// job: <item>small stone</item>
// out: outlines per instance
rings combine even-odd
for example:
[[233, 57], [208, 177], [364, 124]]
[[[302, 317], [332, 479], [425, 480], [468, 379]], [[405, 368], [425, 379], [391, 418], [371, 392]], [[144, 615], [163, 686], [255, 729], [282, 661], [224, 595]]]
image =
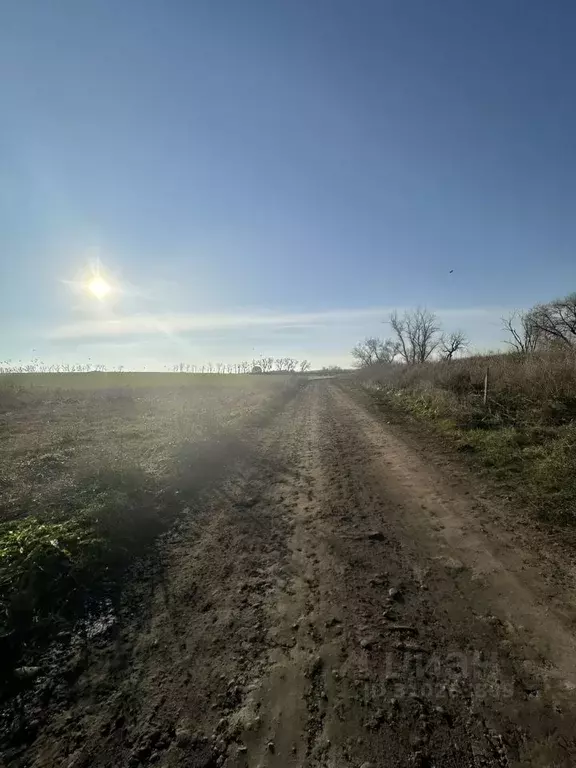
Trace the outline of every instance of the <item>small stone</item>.
[[190, 730], [186, 728], [177, 728], [175, 734], [175, 738], [176, 744], [180, 747], [186, 747], [192, 740], [192, 734]]
[[18, 679], [22, 681], [31, 681], [35, 679], [39, 676], [41, 672], [41, 668], [37, 666], [25, 666], [14, 669], [14, 676]]
[[451, 557], [444, 558], [444, 564], [446, 569], [454, 573], [459, 573], [466, 569], [463, 563], [455, 558]]
[[86, 756], [81, 750], [77, 750], [79, 751], [74, 752], [66, 764], [66, 768], [81, 768], [86, 765]]
[[381, 541], [385, 540], [385, 538], [384, 534], [380, 531], [372, 531], [367, 534], [367, 538], [372, 541]]
[[322, 658], [318, 655], [312, 662], [310, 668], [310, 675], [318, 674], [322, 670], [323, 664]]
[[133, 757], [134, 757], [140, 762], [147, 760], [149, 757], [151, 752], [151, 748], [150, 744], [144, 744], [137, 749], [134, 753]]
[[274, 753], [275, 749], [275, 746], [273, 741], [269, 741], [267, 745], [268, 750], [273, 753]]
[[239, 744], [238, 751], [240, 753], [245, 753], [247, 752], [247, 748], [246, 745], [242, 745], [244, 744], [240, 745]]
[[363, 638], [360, 640], [360, 644], [362, 648], [367, 649], [371, 648], [373, 642], [371, 638]]
[[388, 594], [389, 598], [393, 600], [398, 598], [400, 595], [400, 590], [394, 587], [392, 587], [388, 590]]

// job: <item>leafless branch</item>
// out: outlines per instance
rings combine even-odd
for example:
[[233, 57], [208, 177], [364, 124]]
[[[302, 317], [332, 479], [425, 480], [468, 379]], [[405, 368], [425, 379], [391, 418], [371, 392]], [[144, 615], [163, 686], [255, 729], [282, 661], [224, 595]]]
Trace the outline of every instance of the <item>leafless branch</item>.
[[446, 335], [446, 334], [441, 337], [439, 346], [442, 359], [450, 361], [457, 353], [465, 350], [469, 343], [469, 342], [465, 334], [462, 330], [458, 330]]
[[437, 316], [433, 313], [424, 308], [418, 308], [411, 312], [405, 312], [402, 317], [395, 311], [389, 316], [389, 322], [396, 336], [397, 353], [406, 364], [425, 363], [438, 347], [441, 340], [440, 334], [441, 328]]

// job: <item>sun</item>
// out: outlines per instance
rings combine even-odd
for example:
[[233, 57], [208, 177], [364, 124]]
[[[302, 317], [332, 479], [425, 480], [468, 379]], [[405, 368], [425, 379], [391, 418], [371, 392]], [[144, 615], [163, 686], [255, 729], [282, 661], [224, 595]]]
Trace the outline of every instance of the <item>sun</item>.
[[88, 291], [94, 295], [97, 299], [102, 300], [110, 293], [112, 289], [110, 284], [105, 279], [100, 276], [94, 276], [87, 284]]

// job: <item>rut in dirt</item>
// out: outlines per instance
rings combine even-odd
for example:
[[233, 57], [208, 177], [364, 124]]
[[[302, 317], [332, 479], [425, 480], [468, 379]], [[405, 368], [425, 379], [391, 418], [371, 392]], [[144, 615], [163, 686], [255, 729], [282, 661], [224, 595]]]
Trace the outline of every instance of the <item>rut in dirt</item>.
[[137, 620], [126, 617], [114, 634], [89, 648], [82, 672], [65, 705], [45, 702], [50, 715], [34, 740], [9, 754], [12, 766], [228, 766], [471, 766], [572, 766], [576, 761], [574, 736], [576, 652], [570, 628], [575, 602], [568, 592], [562, 604], [546, 599], [549, 586], [538, 571], [536, 554], [516, 551], [492, 510], [488, 520], [484, 501], [447, 466], [441, 470], [334, 381], [312, 381], [273, 422], [254, 432], [244, 460], [240, 449], [236, 469], [163, 546], [163, 566]]

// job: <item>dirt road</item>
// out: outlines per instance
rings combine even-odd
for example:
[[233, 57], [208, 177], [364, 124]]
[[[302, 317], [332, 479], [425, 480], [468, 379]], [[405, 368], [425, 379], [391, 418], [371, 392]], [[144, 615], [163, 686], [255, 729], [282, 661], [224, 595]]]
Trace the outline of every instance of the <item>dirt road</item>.
[[310, 382], [269, 425], [249, 431], [224, 482], [191, 512], [163, 547], [163, 567], [139, 589], [141, 606], [76, 660], [83, 669], [66, 702], [53, 709], [32, 745], [10, 764], [24, 766], [143, 766], [255, 768], [269, 766], [425, 766], [429, 767], [575, 766], [576, 663], [574, 581], [536, 532], [522, 540], [502, 514], [449, 464], [439, 467], [393, 425], [367, 411], [360, 400], [329, 380]]

